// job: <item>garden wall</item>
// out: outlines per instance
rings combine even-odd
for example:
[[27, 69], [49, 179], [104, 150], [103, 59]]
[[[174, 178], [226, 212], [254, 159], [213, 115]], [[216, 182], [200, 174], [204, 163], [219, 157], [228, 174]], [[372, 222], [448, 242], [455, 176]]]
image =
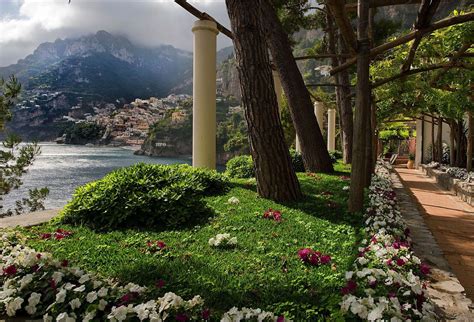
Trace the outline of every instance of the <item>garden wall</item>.
[[439, 186], [446, 190], [450, 191], [454, 193], [462, 200], [466, 202], [472, 206], [474, 206], [474, 183], [469, 183], [452, 177], [447, 173], [433, 168], [423, 164], [422, 163], [421, 167], [424, 174], [435, 179]]

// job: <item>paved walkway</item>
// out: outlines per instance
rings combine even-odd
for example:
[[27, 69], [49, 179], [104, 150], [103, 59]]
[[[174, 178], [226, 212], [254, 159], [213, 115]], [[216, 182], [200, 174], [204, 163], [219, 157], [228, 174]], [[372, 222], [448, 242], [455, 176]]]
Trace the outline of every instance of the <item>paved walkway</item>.
[[434, 236], [450, 266], [465, 289], [468, 297], [474, 301], [474, 208], [460, 200], [449, 192], [441, 189], [434, 180], [424, 175], [421, 171], [402, 168], [395, 168], [400, 176], [405, 187], [407, 187], [416, 199], [419, 205], [425, 221]]
[[35, 212], [14, 216], [4, 218], [0, 218], [0, 228], [14, 227], [18, 226], [22, 226], [24, 227], [37, 225], [48, 221], [54, 217], [59, 213], [60, 209], [55, 209], [51, 210], [48, 210]]

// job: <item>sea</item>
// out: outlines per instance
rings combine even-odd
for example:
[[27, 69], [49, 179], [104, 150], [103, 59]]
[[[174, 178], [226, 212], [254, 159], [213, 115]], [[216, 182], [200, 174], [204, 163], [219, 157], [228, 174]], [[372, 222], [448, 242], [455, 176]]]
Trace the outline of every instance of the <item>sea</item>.
[[71, 198], [76, 188], [87, 183], [101, 178], [108, 173], [116, 169], [129, 166], [138, 163], [162, 164], [191, 163], [191, 159], [184, 159], [153, 157], [134, 155], [132, 148], [93, 146], [61, 145], [54, 143], [40, 143], [41, 153], [23, 177], [23, 185], [18, 189], [5, 196], [3, 201], [4, 209], [14, 208], [15, 201], [27, 196], [28, 189], [46, 187], [51, 191], [44, 203], [46, 209], [54, 209], [63, 207]]

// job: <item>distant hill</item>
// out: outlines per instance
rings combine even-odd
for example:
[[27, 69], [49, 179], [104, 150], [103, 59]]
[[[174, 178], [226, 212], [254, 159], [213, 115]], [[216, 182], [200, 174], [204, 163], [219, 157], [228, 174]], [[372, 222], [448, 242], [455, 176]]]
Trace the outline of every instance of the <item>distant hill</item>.
[[119, 99], [131, 100], [137, 97], [164, 96], [168, 94], [171, 89], [184, 80], [192, 65], [192, 53], [169, 46], [161, 46], [153, 48], [140, 47], [133, 44], [125, 37], [112, 35], [105, 31], [100, 31], [95, 34], [73, 39], [59, 39], [54, 42], [42, 43], [32, 54], [12, 65], [0, 68], [0, 76], [7, 77], [11, 74], [16, 74], [26, 90], [39, 89], [50, 91], [71, 92], [102, 99], [108, 101]]

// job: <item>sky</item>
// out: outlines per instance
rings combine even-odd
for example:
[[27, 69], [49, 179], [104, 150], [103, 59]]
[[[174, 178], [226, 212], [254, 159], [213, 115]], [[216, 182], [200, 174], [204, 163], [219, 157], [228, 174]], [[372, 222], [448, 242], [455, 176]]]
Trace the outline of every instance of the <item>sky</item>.
[[[0, 67], [12, 64], [32, 53], [40, 43], [53, 41], [59, 38], [71, 38], [93, 33], [99, 30], [105, 30], [113, 34], [119, 34], [128, 37], [130, 41], [138, 45], [151, 47], [163, 44], [169, 44], [181, 49], [192, 50], [193, 37], [191, 29], [196, 18], [176, 4], [171, 0], [72, 0], [70, 5], [67, 0], [0, 0]], [[226, 27], [230, 25], [225, 6], [225, 0], [188, 0], [197, 8], [209, 14]], [[218, 40], [218, 49], [231, 45], [231, 40], [219, 33]]]

